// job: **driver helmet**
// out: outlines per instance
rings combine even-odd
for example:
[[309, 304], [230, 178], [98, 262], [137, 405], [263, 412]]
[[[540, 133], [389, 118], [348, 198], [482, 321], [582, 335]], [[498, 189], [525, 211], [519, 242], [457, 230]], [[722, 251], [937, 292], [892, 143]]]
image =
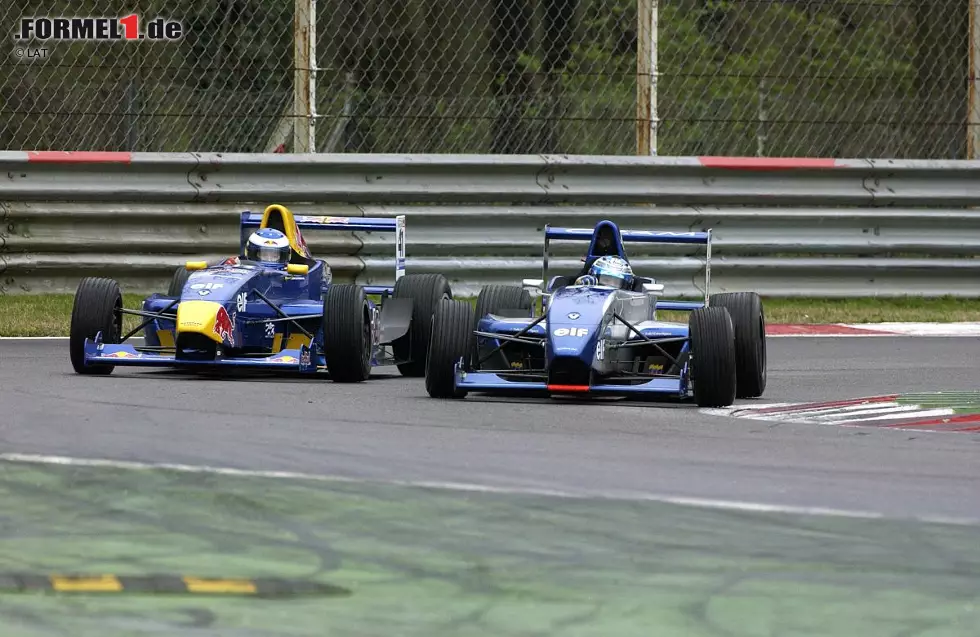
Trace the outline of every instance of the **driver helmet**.
[[245, 254], [246, 259], [272, 265], [284, 266], [289, 262], [291, 254], [291, 247], [287, 236], [279, 230], [265, 228], [257, 231], [250, 236], [246, 245]]
[[590, 275], [596, 278], [598, 285], [612, 287], [620, 289], [631, 289], [634, 282], [634, 276], [631, 267], [625, 259], [617, 256], [603, 256], [595, 261], [589, 271]]

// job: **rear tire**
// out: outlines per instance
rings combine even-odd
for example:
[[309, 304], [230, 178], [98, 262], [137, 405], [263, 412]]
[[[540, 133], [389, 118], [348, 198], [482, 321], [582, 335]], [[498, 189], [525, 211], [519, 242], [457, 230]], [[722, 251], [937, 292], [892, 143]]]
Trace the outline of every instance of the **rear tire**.
[[455, 387], [454, 372], [456, 363], [466, 356], [469, 345], [474, 312], [469, 302], [445, 299], [438, 304], [432, 317], [431, 343], [428, 353], [425, 377], [425, 388], [430, 397], [449, 399], [466, 397], [467, 391]]
[[413, 302], [411, 323], [408, 333], [391, 343], [395, 358], [409, 361], [397, 365], [400, 373], [407, 377], [423, 377], [426, 372], [426, 358], [429, 348], [431, 333], [432, 318], [436, 305], [444, 298], [453, 298], [449, 281], [441, 274], [415, 274], [402, 276], [395, 284], [393, 298], [411, 298]]
[[71, 318], [69, 345], [70, 360], [76, 373], [92, 375], [108, 375], [114, 370], [114, 365], [102, 364], [85, 366], [84, 361], [84, 345], [86, 339], [94, 339], [100, 331], [104, 343], [118, 343], [121, 337], [122, 327], [122, 296], [118, 283], [112, 279], [104, 278], [86, 277], [81, 280], [76, 290]]
[[[477, 298], [471, 330], [476, 331], [480, 320], [488, 314], [493, 314], [505, 309], [520, 310], [526, 310], [529, 317], [533, 306], [529, 291], [521, 287], [498, 285], [489, 285], [482, 288]], [[472, 333], [471, 345], [472, 364], [475, 368], [480, 358], [478, 347], [478, 337]]]
[[169, 297], [180, 297], [185, 286], [190, 276], [191, 272], [186, 269], [186, 267], [181, 267], [176, 269], [169, 285], [167, 295]]
[[736, 350], [737, 398], [758, 398], [763, 394], [767, 381], [766, 328], [763, 305], [759, 295], [750, 291], [712, 295], [709, 305], [728, 309], [734, 327]]
[[723, 307], [708, 307], [694, 310], [689, 317], [689, 328], [691, 340], [691, 377], [696, 405], [700, 407], [728, 407], [734, 402], [736, 395], [736, 356], [734, 328], [728, 310]]
[[369, 377], [371, 369], [372, 341], [371, 332], [370, 309], [367, 297], [362, 287], [352, 284], [333, 284], [324, 292], [323, 315], [323, 336], [326, 365], [331, 379], [337, 382], [362, 382]]

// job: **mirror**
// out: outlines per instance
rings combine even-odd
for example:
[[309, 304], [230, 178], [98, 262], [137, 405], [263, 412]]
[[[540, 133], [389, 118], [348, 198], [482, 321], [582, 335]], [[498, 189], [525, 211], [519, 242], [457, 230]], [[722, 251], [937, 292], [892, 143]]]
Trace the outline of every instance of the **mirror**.
[[308, 274], [309, 270], [309, 266], [304, 264], [287, 264], [287, 273], [294, 275], [304, 275]]
[[642, 283], [642, 289], [644, 293], [653, 294], [659, 294], [663, 292], [665, 288], [664, 284], [654, 283]]
[[207, 261], [188, 261], [185, 265], [185, 269], [189, 271], [194, 271], [203, 270], [207, 268]]
[[542, 289], [544, 285], [544, 279], [523, 279], [522, 282], [523, 287], [528, 288]]

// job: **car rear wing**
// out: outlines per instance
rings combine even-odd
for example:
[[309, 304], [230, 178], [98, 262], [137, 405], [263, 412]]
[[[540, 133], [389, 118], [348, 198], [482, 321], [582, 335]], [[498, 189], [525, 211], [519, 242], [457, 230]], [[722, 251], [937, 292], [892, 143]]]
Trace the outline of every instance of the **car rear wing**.
[[[658, 301], [658, 309], [688, 311], [701, 307], [707, 307], [710, 293], [711, 230], [679, 232], [643, 230], [621, 230], [611, 221], [602, 221], [594, 228], [560, 228], [546, 225], [544, 230], [543, 279], [546, 283], [548, 279], [547, 271], [550, 254], [549, 245], [552, 240], [565, 241], [593, 242], [601, 226], [609, 226], [616, 236], [616, 250], [625, 258], [623, 243], [687, 244], [704, 245], [706, 249], [705, 262], [705, 275], [704, 302]], [[592, 251], [590, 244], [590, 257]]]
[[[313, 229], [320, 230], [363, 232], [388, 232], [395, 233], [395, 248], [396, 252], [395, 271], [395, 280], [400, 279], [406, 272], [406, 217], [402, 215], [390, 218], [378, 217], [345, 217], [295, 214], [291, 216], [299, 230]], [[264, 216], [264, 212], [244, 211], [241, 215], [242, 241], [242, 249], [247, 238], [246, 228], [260, 228]]]

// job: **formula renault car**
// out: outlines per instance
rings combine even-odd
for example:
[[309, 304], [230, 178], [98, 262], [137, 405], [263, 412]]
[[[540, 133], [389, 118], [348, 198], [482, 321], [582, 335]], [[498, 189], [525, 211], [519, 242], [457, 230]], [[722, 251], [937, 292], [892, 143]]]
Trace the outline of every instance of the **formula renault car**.
[[[545, 227], [544, 274], [542, 279], [524, 279], [522, 287], [493, 285], [482, 288], [475, 306], [455, 300], [440, 300], [435, 312], [425, 382], [428, 395], [438, 398], [463, 398], [470, 392], [498, 393], [533, 392], [568, 395], [672, 396], [707, 408], [732, 405], [736, 397], [761, 397], [766, 385], [765, 319], [761, 299], [754, 293], [728, 293], [709, 296], [711, 232], [622, 231], [611, 221], [600, 221], [593, 230]], [[635, 277], [629, 288], [577, 283], [599, 257], [609, 255], [627, 259], [623, 242], [702, 244], [706, 246], [704, 300], [699, 302], [658, 300], [665, 287], [651, 278]], [[550, 240], [591, 241], [583, 270], [574, 276], [554, 276], [546, 285]], [[688, 323], [658, 321], [657, 310], [689, 311]], [[534, 314], [531, 291], [541, 296], [542, 313]]]
[[[242, 252], [251, 233], [268, 227], [287, 236], [289, 245], [279, 247], [289, 262], [277, 267], [238, 256], [213, 265], [203, 262], [190, 262], [175, 272], [168, 294], [150, 294], [138, 310], [124, 308], [118, 282], [105, 278], [84, 278], [79, 284], [75, 295], [70, 332], [70, 361], [78, 374], [110, 374], [116, 366], [246, 368], [314, 373], [325, 369], [333, 381], [358, 382], [367, 379], [373, 366], [395, 364], [403, 375], [423, 377], [433, 309], [437, 301], [453, 295], [443, 275], [410, 275], [405, 273], [405, 216], [393, 218], [348, 218], [294, 215], [282, 205], [270, 205], [261, 213], [246, 211], [241, 214]], [[332, 273], [325, 261], [313, 258], [299, 229], [395, 233], [396, 258], [394, 287], [332, 283]], [[123, 335], [123, 314], [144, 319], [136, 328]], [[125, 342], [142, 330], [143, 345]], [[377, 303], [368, 296], [381, 297]]]

